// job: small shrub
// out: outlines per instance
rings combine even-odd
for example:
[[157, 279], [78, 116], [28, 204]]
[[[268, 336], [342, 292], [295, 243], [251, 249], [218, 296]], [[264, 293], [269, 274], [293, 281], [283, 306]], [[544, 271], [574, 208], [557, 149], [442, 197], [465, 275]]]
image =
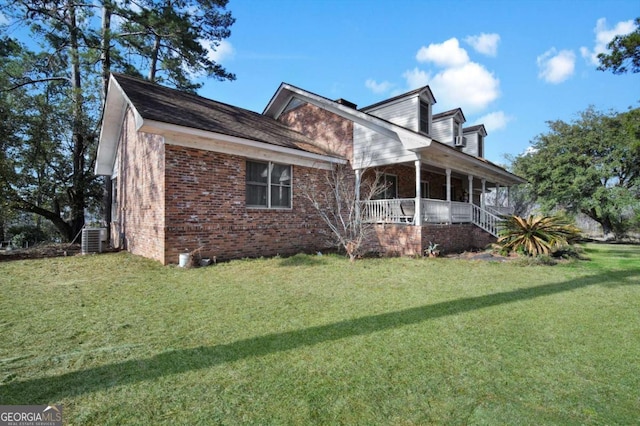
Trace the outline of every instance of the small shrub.
[[568, 260], [572, 259], [585, 260], [586, 256], [584, 255], [584, 251], [581, 247], [573, 245], [567, 245], [553, 252], [552, 255], [555, 258], [559, 258]]
[[36, 243], [48, 240], [48, 237], [42, 229], [33, 225], [19, 225], [17, 226], [13, 226], [8, 230], [8, 234], [11, 235], [11, 244], [15, 247], [23, 247], [27, 244], [32, 245]]
[[542, 255], [522, 257], [516, 261], [516, 264], [522, 266], [552, 266], [558, 263], [554, 258], [546, 254], [542, 254]]
[[430, 241], [428, 246], [425, 250], [425, 255], [429, 257], [437, 257], [440, 255], [440, 251], [438, 248], [439, 244], [435, 243], [433, 243]]
[[531, 215], [527, 219], [517, 216], [511, 216], [506, 219], [505, 226], [497, 243], [501, 248], [506, 250], [524, 254], [528, 256], [549, 255], [555, 251], [565, 247], [576, 240], [580, 235], [580, 231], [567, 218], [556, 216], [535, 216]]

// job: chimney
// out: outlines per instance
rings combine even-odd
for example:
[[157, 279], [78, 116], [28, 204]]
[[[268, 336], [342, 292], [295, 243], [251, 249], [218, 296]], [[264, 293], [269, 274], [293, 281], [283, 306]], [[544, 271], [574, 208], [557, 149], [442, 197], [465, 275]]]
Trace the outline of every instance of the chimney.
[[336, 102], [342, 105], [349, 107], [353, 109], [357, 109], [357, 105], [349, 101], [342, 98], [340, 98], [335, 101]]

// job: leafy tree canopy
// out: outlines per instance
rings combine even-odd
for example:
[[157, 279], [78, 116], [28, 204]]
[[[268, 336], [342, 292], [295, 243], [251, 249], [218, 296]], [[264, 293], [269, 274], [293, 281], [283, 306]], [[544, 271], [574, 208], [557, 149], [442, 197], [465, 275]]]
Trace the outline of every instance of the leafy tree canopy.
[[636, 108], [623, 113], [610, 112], [605, 114], [591, 107], [579, 114], [577, 119], [569, 123], [560, 120], [548, 122], [550, 131], [535, 138], [531, 152], [515, 158], [514, 171], [529, 181], [529, 188], [544, 212], [548, 213], [557, 208], [562, 208], [572, 213], [581, 212], [601, 224], [605, 233], [624, 234], [640, 211], [640, 109]]
[[26, 212], [50, 221], [64, 239], [71, 240], [82, 229], [88, 209], [95, 212], [102, 196], [99, 181], [93, 173], [101, 107], [110, 70], [136, 75], [146, 75], [149, 80], [175, 86], [179, 89], [193, 91], [201, 86], [196, 80], [203, 76], [223, 80], [236, 78], [208, 55], [230, 32], [234, 19], [225, 8], [228, 0], [99, 0], [95, 2], [78, 3], [72, 0], [0, 0], [0, 8], [11, 21], [6, 27], [28, 29], [30, 38], [25, 44], [6, 36], [0, 37], [0, 183], [0, 230], [6, 221], [19, 212]]
[[612, 53], [600, 53], [598, 56], [601, 65], [597, 68], [603, 71], [610, 70], [615, 74], [623, 74], [630, 70], [631, 72], [636, 73], [640, 72], [640, 18], [635, 18], [636, 30], [624, 36], [617, 35], [608, 45]]

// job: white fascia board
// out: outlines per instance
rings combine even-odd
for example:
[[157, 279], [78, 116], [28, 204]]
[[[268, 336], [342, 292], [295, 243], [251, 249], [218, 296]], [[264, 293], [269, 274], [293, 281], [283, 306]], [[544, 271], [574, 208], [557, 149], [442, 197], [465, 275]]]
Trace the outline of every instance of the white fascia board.
[[308, 167], [312, 167], [330, 170], [333, 164], [347, 164], [345, 159], [307, 152], [302, 150], [295, 149], [218, 133], [150, 120], [145, 120], [139, 131], [165, 136], [165, 143], [180, 146], [254, 158], [286, 163]]
[[133, 112], [135, 117], [136, 125], [139, 126], [142, 121], [140, 114], [133, 107], [130, 101], [122, 89], [113, 76], [111, 76], [109, 82], [107, 96], [104, 106], [98, 146], [96, 156], [96, 162], [94, 170], [95, 175], [108, 176], [112, 175], [118, 144], [122, 132], [124, 119], [128, 107], [131, 106]]
[[278, 90], [265, 109], [263, 114], [271, 117], [277, 119], [284, 109], [292, 97], [295, 97], [333, 113], [344, 118], [371, 129], [385, 136], [399, 141], [404, 145], [406, 149], [412, 149], [428, 147], [431, 143], [431, 139], [425, 136], [418, 135], [414, 132], [392, 123], [335, 102], [320, 96], [303, 90], [285, 83], [283, 83]]
[[[511, 185], [525, 183], [527, 181], [501, 167], [457, 150], [441, 143], [437, 143], [431, 145], [430, 149], [419, 149], [413, 151], [420, 155], [422, 152], [422, 159], [429, 159], [429, 151], [436, 151], [441, 154], [451, 157], [453, 161], [459, 164], [465, 164], [469, 167], [463, 167], [467, 170], [460, 170], [462, 167], [457, 167], [458, 171], [466, 172], [480, 178], [485, 177], [500, 181], [496, 183], [503, 183]], [[442, 167], [443, 165], [426, 160], [422, 162], [436, 166]]]

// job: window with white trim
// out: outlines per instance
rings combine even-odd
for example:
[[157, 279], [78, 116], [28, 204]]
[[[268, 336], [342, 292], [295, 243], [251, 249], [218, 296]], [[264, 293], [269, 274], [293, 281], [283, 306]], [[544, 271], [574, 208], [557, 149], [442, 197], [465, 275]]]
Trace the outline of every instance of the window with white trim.
[[429, 104], [425, 102], [420, 102], [419, 109], [419, 131], [428, 135], [429, 131]]
[[383, 185], [383, 190], [373, 198], [376, 199], [393, 199], [397, 198], [398, 192], [398, 179], [396, 175], [384, 173], [380, 178], [380, 184]]
[[118, 185], [118, 179], [119, 178], [115, 177], [111, 179], [111, 218], [112, 222], [119, 222], [119, 214]]
[[247, 160], [246, 165], [246, 204], [248, 207], [277, 208], [291, 208], [292, 184], [292, 166], [268, 162], [251, 161]]
[[429, 198], [429, 182], [427, 181], [421, 181], [421, 198]]

